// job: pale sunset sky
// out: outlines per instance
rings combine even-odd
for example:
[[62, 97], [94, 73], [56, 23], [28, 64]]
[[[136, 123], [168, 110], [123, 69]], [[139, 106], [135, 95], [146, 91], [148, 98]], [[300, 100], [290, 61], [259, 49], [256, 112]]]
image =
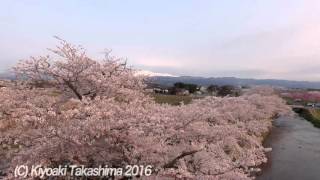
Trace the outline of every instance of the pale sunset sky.
[[232, 76], [244, 78], [268, 78], [298, 80], [320, 81], [320, 0], [314, 0], [154, 0], [68, 0], [0, 0], [0, 71], [5, 71], [19, 60], [30, 56], [45, 55], [47, 52], [46, 48], [53, 48], [57, 42], [52, 36], [56, 35], [72, 43], [81, 45], [87, 48], [89, 54], [95, 57], [100, 57], [105, 48], [112, 49], [114, 55], [128, 58], [128, 63], [136, 68], [161, 73], [169, 73], [175, 75], [187, 75], [211, 77]]

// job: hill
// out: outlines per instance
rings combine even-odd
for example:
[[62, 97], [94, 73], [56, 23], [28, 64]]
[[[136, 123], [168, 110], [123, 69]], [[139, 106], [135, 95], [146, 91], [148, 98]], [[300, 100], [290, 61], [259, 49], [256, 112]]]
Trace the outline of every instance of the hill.
[[271, 79], [247, 79], [231, 77], [212, 77], [208, 78], [204, 77], [182, 76], [178, 77], [160, 76], [155, 76], [150, 78], [151, 82], [154, 83], [163, 85], [170, 86], [177, 82], [192, 83], [200, 85], [207, 86], [212, 84], [219, 85], [227, 85], [242, 86], [263, 85], [268, 85], [278, 87], [291, 88], [312, 89], [320, 89], [320, 82], [298, 81], [283, 80]]

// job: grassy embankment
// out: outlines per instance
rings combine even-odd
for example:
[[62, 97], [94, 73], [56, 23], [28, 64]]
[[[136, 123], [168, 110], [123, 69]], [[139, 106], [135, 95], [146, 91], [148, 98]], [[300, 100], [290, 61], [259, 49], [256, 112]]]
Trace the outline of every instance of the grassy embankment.
[[[302, 117], [309, 121], [316, 127], [320, 128], [320, 109], [306, 108], [297, 108], [292, 110], [294, 111], [300, 115]], [[283, 97], [286, 101], [288, 105], [292, 105], [295, 104], [294, 100], [291, 98]], [[304, 106], [309, 102], [307, 101], [303, 101], [299, 102], [300, 105]]]
[[320, 109], [313, 109], [301, 108], [299, 109], [294, 111], [296, 112], [301, 116], [312, 123], [314, 126], [320, 128]]

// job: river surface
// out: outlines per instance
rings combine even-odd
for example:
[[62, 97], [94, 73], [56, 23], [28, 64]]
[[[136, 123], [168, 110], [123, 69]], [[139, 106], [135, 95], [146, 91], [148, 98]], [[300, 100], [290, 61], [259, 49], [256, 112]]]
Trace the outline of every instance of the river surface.
[[274, 121], [274, 126], [264, 145], [266, 147], [272, 147], [272, 151], [267, 154], [269, 162], [262, 167], [262, 174], [256, 178], [259, 180], [320, 180], [320, 129], [315, 127], [309, 122], [299, 117], [295, 116], [296, 117], [282, 117]]

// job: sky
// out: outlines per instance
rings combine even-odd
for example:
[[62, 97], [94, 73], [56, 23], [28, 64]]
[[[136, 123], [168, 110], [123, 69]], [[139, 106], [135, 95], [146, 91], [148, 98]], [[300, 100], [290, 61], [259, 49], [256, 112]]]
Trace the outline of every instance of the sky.
[[320, 81], [320, 0], [314, 0], [173, 0], [86, 0], [0, 0], [0, 72], [6, 71], [19, 60], [34, 56], [47, 55], [47, 48], [53, 48], [58, 43], [52, 36], [58, 36], [72, 43], [81, 45], [87, 49], [89, 55], [98, 58], [103, 57], [102, 52], [106, 49], [112, 49], [113, 55], [126, 58], [131, 66], [135, 68], [161, 73], [167, 73], [175, 75], [185, 75], [211, 77], [232, 77], [265, 79], [269, 78], [295, 80]]

